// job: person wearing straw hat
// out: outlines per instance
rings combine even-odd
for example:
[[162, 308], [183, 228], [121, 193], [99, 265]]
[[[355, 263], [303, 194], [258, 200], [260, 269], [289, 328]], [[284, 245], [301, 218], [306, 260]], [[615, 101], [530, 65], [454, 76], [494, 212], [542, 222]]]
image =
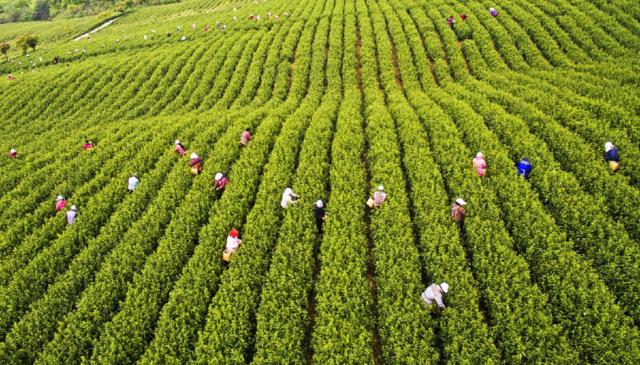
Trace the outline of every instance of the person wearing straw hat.
[[66, 201], [62, 195], [58, 195], [56, 199], [55, 209], [57, 213], [58, 212], [62, 210], [66, 207]]
[[175, 143], [175, 152], [179, 154], [181, 157], [185, 155], [186, 154], [186, 150], [180, 140], [176, 140]]
[[221, 172], [216, 173], [216, 174], [214, 178], [214, 189], [217, 191], [223, 191], [229, 182], [228, 178]]
[[66, 213], [66, 217], [68, 225], [70, 225], [74, 223], [77, 217], [77, 209], [75, 205], [73, 205], [70, 210]]
[[479, 177], [483, 177], [486, 175], [487, 165], [484, 155], [482, 152], [478, 152], [473, 160], [473, 165]]
[[604, 147], [605, 149], [605, 153], [604, 157], [608, 164], [608, 165], [612, 172], [617, 172], [620, 168], [620, 160], [617, 148], [613, 144], [611, 141], [606, 142]]
[[194, 152], [192, 152], [190, 156], [190, 160], [189, 165], [191, 169], [191, 173], [194, 175], [199, 175], [202, 169], [203, 160]]
[[465, 211], [464, 206], [466, 206], [466, 202], [461, 198], [457, 198], [451, 208], [451, 215], [452, 219], [458, 223], [460, 225], [461, 225], [464, 218]]
[[228, 235], [225, 248], [223, 252], [223, 261], [227, 263], [230, 262], [232, 256], [236, 253], [239, 246], [242, 241], [239, 238], [239, 233], [234, 227]]
[[9, 158], [13, 159], [17, 157], [17, 150], [14, 148], [13, 148], [9, 151], [8, 156]]
[[440, 283], [439, 285], [434, 283], [427, 287], [425, 291], [422, 293], [421, 297], [427, 306], [430, 307], [435, 302], [439, 308], [445, 308], [445, 305], [443, 301], [443, 298], [446, 293], [448, 293], [449, 285], [445, 282]]

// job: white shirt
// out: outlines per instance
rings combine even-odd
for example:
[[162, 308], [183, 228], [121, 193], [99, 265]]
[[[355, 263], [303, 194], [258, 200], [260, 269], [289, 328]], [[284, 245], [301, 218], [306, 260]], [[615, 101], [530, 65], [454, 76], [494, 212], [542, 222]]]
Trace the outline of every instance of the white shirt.
[[139, 184], [139, 179], [135, 177], [130, 177], [128, 180], [128, 189], [132, 191], [136, 189], [136, 188]]
[[288, 189], [283, 193], [281, 203], [281, 207], [285, 209], [287, 208], [289, 204], [294, 203], [295, 203], [293, 196], [296, 195], [289, 189]]
[[226, 249], [232, 252], [235, 252], [237, 249], [240, 243], [240, 241], [238, 238], [234, 238], [230, 236], [228, 236], [226, 245]]
[[442, 299], [444, 293], [440, 285], [434, 283], [429, 286], [422, 294], [422, 299], [428, 303], [426, 304], [431, 304], [435, 300], [439, 307], [444, 307]]
[[67, 223], [69, 224], [73, 224], [75, 221], [77, 217], [77, 212], [72, 210], [71, 210], [66, 213]]

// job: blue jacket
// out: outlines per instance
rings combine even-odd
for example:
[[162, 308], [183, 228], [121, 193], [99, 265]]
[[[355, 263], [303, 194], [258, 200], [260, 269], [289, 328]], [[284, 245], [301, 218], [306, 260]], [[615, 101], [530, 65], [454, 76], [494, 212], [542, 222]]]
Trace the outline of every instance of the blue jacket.
[[605, 160], [608, 161], [614, 161], [619, 162], [619, 157], [618, 152], [616, 148], [614, 148], [610, 150], [606, 152], [605, 153]]
[[527, 179], [531, 171], [531, 166], [530, 162], [523, 160], [522, 160], [518, 163], [517, 167], [519, 176], [520, 175], [523, 175]]

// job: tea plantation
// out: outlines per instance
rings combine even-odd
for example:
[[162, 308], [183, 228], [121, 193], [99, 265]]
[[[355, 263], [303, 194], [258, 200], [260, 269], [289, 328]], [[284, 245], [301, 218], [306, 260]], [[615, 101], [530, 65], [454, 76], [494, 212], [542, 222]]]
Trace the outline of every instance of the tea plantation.
[[[0, 364], [640, 364], [640, 27], [640, 3], [635, 0], [266, 0], [262, 1], [186, 0], [173, 4], [135, 8], [112, 18], [97, 17], [0, 25], [0, 42], [11, 46], [0, 65], [0, 319]], [[425, 305], [420, 295], [429, 284], [448, 282], [444, 308]], [[242, 242], [228, 265], [221, 258], [230, 229], [238, 229]], [[604, 158], [604, 144], [610, 140], [620, 152], [620, 171], [612, 172]], [[450, 207], [457, 197], [466, 200], [464, 221], [452, 221]], [[381, 184], [387, 196], [383, 204], [371, 210], [365, 203]], [[323, 199], [327, 214], [320, 233], [314, 219], [314, 203]], [[191, 175], [188, 156], [194, 151], [204, 160], [202, 174]], [[471, 162], [480, 150], [486, 158], [486, 175], [480, 178]], [[280, 199], [288, 186], [301, 198], [284, 210]], [[37, 46], [21, 50], [14, 41], [21, 35], [36, 36]], [[214, 175], [222, 171], [230, 182], [222, 192], [213, 189]], [[527, 157], [533, 167], [527, 179], [518, 174], [517, 162]], [[254, 138], [244, 147], [239, 146], [240, 136], [248, 127]], [[129, 193], [126, 179], [136, 173], [140, 185]], [[185, 158], [173, 151], [176, 138], [187, 148]], [[67, 208], [55, 211], [57, 195], [65, 197]], [[66, 216], [73, 204], [78, 218], [69, 225]], [[96, 146], [83, 151], [87, 138]]]

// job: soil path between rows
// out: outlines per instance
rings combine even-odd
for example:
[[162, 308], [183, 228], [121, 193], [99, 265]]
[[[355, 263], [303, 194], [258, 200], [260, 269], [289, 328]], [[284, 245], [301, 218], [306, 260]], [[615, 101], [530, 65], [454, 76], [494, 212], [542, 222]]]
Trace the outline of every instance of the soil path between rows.
[[77, 41], [81, 39], [85, 38], [107, 27], [120, 18], [116, 17], [101, 24], [88, 32], [81, 35], [72, 40]]

